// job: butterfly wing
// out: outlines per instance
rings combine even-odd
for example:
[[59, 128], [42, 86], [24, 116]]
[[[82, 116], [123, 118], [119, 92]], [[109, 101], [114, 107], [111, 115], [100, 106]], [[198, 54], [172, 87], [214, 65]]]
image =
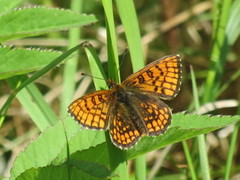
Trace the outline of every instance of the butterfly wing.
[[112, 111], [110, 119], [111, 119], [110, 126], [110, 135], [111, 139], [115, 146], [119, 147], [121, 149], [126, 149], [130, 148], [138, 142], [142, 135], [142, 130], [141, 128], [137, 128], [136, 124], [137, 122], [137, 118], [138, 118], [134, 112], [129, 109], [125, 104], [116, 102], [116, 103], [113, 108]]
[[133, 108], [141, 119], [141, 123], [142, 123], [145, 129], [146, 135], [151, 136], [156, 136], [164, 133], [171, 123], [171, 121], [172, 117], [170, 108], [162, 101], [154, 96], [150, 94], [138, 94], [136, 93], [131, 96], [130, 101], [135, 103], [131, 103], [133, 107]]
[[92, 129], [107, 129], [109, 124], [109, 116], [111, 109], [111, 104], [113, 101], [112, 91], [110, 90], [100, 90], [102, 91], [97, 91], [84, 96], [74, 101], [69, 105], [68, 110], [68, 111], [73, 118], [83, 126]]
[[177, 94], [180, 88], [182, 70], [181, 59], [179, 55], [169, 55], [171, 56], [166, 56], [149, 64], [145, 67], [137, 72], [128, 77], [122, 84], [124, 86], [128, 88], [129, 89], [136, 89], [140, 91], [156, 94], [161, 98], [163, 99], [170, 100], [174, 98]]
[[163, 102], [159, 99], [154, 96], [141, 93], [136, 93], [132, 94], [130, 91], [131, 95], [129, 99], [123, 102], [117, 102], [115, 103], [110, 116], [111, 121], [110, 124], [110, 133], [112, 141], [116, 146], [122, 149], [126, 149], [130, 148], [136, 144], [141, 137], [145, 135], [152, 136], [156, 136], [164, 133], [170, 124], [172, 119], [171, 112], [170, 108]]

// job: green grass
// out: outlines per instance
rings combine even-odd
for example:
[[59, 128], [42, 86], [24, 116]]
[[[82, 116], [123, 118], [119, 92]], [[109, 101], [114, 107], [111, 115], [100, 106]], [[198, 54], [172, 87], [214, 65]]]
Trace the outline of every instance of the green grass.
[[[202, 174], [202, 178], [206, 180], [210, 180], [211, 179], [210, 175], [209, 164], [207, 152], [206, 145], [205, 136], [202, 134], [197, 137], [198, 148], [199, 150], [199, 155], [201, 168]], [[195, 75], [193, 70], [192, 67], [190, 67], [192, 83], [193, 88], [194, 104], [196, 112], [199, 112], [200, 105], [198, 96], [199, 98], [196, 82]], [[192, 175], [193, 177], [193, 174]]]
[[[206, 146], [205, 134], [227, 126], [240, 121], [240, 116], [208, 115], [202, 115], [183, 112], [174, 114], [171, 126], [163, 135], [155, 137], [143, 137], [137, 145], [127, 151], [118, 149], [112, 144], [108, 131], [96, 131], [85, 129], [75, 123], [73, 119], [66, 115], [66, 108], [71, 101], [75, 90], [75, 82], [74, 77], [78, 72], [78, 68], [84, 69], [83, 54], [86, 55], [92, 76], [99, 78], [93, 78], [95, 90], [107, 89], [106, 79], [113, 79], [117, 82], [121, 81], [118, 52], [118, 38], [116, 28], [118, 18], [123, 26], [127, 44], [129, 48], [131, 62], [134, 72], [142, 68], [144, 64], [143, 51], [139, 24], [141, 20], [133, 1], [123, 0], [117, 0], [113, 2], [109, 0], [102, 0], [100, 5], [104, 12], [104, 22], [106, 31], [107, 69], [101, 62], [98, 49], [88, 42], [79, 43], [82, 37], [82, 32], [75, 27], [90, 26], [93, 30], [97, 25], [90, 25], [97, 22], [97, 18], [93, 15], [82, 15], [84, 5], [84, 1], [72, 1], [71, 7], [72, 11], [47, 8], [43, 6], [36, 8], [25, 8], [18, 10], [14, 10], [21, 2], [12, 3], [2, 0], [0, 6], [4, 4], [5, 9], [0, 8], [0, 12], [9, 12], [0, 16], [0, 26], [5, 28], [0, 30], [0, 39], [3, 43], [9, 40], [13, 40], [50, 33], [64, 29], [70, 29], [69, 34], [68, 50], [57, 51], [20, 48], [15, 49], [8, 46], [0, 47], [0, 62], [0, 79], [5, 80], [12, 91], [0, 110], [1, 116], [0, 123], [2, 129], [9, 120], [7, 114], [13, 100], [17, 98], [41, 133], [42, 134], [35, 139], [18, 155], [11, 168], [10, 179], [104, 179], [109, 178], [123, 180], [131, 179], [133, 175], [137, 180], [146, 179], [151, 166], [147, 164], [147, 153], [154, 151], [175, 143], [182, 142], [187, 166], [186, 171], [181, 171], [170, 173], [163, 168], [157, 173], [156, 178], [167, 176], [182, 174], [185, 178], [200, 179], [212, 179], [216, 178]], [[198, 79], [192, 69], [190, 75], [192, 82], [193, 102], [196, 112], [202, 104], [214, 101], [239, 77], [239, 71], [234, 72], [229, 80], [223, 83], [224, 72], [228, 53], [239, 36], [240, 22], [236, 17], [240, 7], [240, 1], [214, 1], [212, 45], [211, 61], [204, 85], [201, 87], [202, 91], [198, 91]], [[64, 62], [63, 86], [59, 106], [59, 116], [45, 100], [43, 94], [46, 88], [36, 85], [36, 81], [49, 75], [49, 71], [53, 71]], [[232, 172], [232, 163], [237, 143], [238, 127], [236, 123], [232, 136], [226, 162], [220, 164], [223, 171], [220, 176], [228, 179]], [[134, 171], [130, 175], [127, 163], [134, 159]], [[27, 16], [37, 20], [35, 25], [32, 20], [26, 20]], [[172, 151], [166, 159], [173, 161]], [[149, 11], [149, 7], [145, 6], [146, 10], [141, 13]], [[239, 169], [239, 163], [233, 167]], [[57, 69], [56, 73], [61, 73], [61, 70]], [[8, 59], [8, 65], [3, 61]], [[116, 12], [120, 15], [116, 18]], [[153, 6], [150, 2], [148, 6]], [[81, 62], [77, 64], [79, 58]], [[15, 20], [9, 23], [11, 19]], [[83, 82], [79, 81], [77, 85]]]

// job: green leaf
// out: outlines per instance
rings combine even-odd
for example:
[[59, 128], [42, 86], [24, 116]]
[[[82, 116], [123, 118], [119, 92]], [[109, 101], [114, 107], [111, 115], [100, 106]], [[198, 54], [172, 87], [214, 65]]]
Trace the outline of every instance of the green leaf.
[[[40, 136], [34, 141], [22, 152], [17, 157], [11, 170], [11, 179], [14, 179], [22, 173], [27, 170], [32, 168], [36, 168], [43, 167], [47, 165], [51, 164], [51, 161], [56, 158], [58, 154], [64, 146], [66, 142], [66, 140], [62, 122], [61, 121], [54, 126], [45, 130], [43, 134]], [[72, 127], [72, 131], [71, 132], [72, 134], [68, 134], [68, 136], [73, 136], [71, 135], [75, 133], [76, 133], [77, 129], [74, 125], [75, 123], [71, 121], [66, 121], [64, 122], [67, 128], [68, 127]]]
[[1, 55], [0, 62], [0, 79], [4, 79], [7, 78], [17, 75], [28, 74], [26, 73], [32, 72], [38, 70], [42, 68], [48, 64], [56, 58], [62, 54], [62, 52], [56, 51], [47, 50], [31, 49], [13, 49], [10, 47], [0, 47], [0, 57]]
[[[79, 160], [93, 162], [99, 164], [106, 165], [104, 166], [109, 167], [108, 151], [107, 150], [106, 146], [106, 142], [101, 139], [97, 137], [94, 138], [99, 140], [98, 141], [99, 144], [92, 146], [87, 149], [80, 149], [79, 147], [79, 143], [77, 143], [77, 145], [74, 144], [76, 141], [72, 139], [76, 139], [75, 136], [74, 136], [69, 142], [71, 149], [74, 149], [74, 148], [71, 147], [75, 146], [79, 148], [77, 149], [76, 147], [73, 153], [73, 151], [70, 152], [72, 152], [69, 159], [72, 160]], [[58, 161], [55, 160], [54, 163], [58, 164], [64, 160], [58, 159]], [[98, 133], [96, 134], [101, 136], [103, 136]], [[77, 134], [76, 136], [79, 137]], [[61, 156], [60, 154], [59, 158]], [[66, 156], [65, 154], [64, 156]], [[78, 140], [79, 142], [79, 139]]]
[[[44, 131], [47, 127], [54, 125], [59, 120], [57, 116], [50, 106], [47, 103], [39, 90], [35, 85], [34, 83], [31, 83], [23, 89], [17, 94], [17, 97], [20, 102], [24, 108], [28, 113], [32, 120], [40, 130], [40, 131]], [[17, 85], [18, 85], [22, 78], [22, 80], [27, 78], [28, 77], [23, 75], [22, 77], [18, 76], [7, 79], [7, 82], [13, 90]]]
[[[109, 163], [107, 147], [106, 146], [104, 133], [103, 131], [89, 130], [79, 130], [81, 126], [76, 124], [73, 119], [68, 118], [64, 121], [64, 125], [68, 140], [68, 143], [66, 143], [63, 127], [61, 122], [43, 132], [41, 136], [31, 143], [17, 158], [11, 171], [11, 178], [14, 179], [24, 172], [32, 168], [39, 168], [44, 167], [50, 164], [57, 166], [66, 161], [67, 157], [67, 144], [69, 147], [70, 161], [73, 160], [86, 161], [103, 165], [107, 167]], [[207, 133], [225, 126], [240, 120], [240, 116], [209, 116], [205, 115], [203, 116], [195, 114], [187, 115], [183, 113], [173, 115], [173, 121], [171, 127], [163, 135], [155, 137], [145, 137], [140, 140], [138, 144], [126, 152], [127, 154], [127, 159], [131, 159], [144, 153], [187, 139], [194, 137], [200, 134]]]
[[[71, 163], [70, 161], [71, 171], [71, 179], [91, 179], [95, 180], [104, 179], [111, 177], [112, 177], [111, 173], [105, 166], [98, 164], [90, 162], [84, 161], [72, 161]], [[62, 164], [64, 165], [57, 166], [53, 166], [51, 165], [46, 167], [40, 168], [32, 168], [26, 171], [16, 178], [16, 180], [45, 180], [50, 180], [54, 179], [63, 180], [69, 179], [68, 176], [68, 168], [67, 164]]]
[[69, 142], [70, 154], [72, 154], [78, 151], [85, 150], [97, 145], [105, 141], [105, 139], [103, 131], [81, 130], [74, 120], [71, 118], [69, 118], [64, 121], [65, 132], [64, 133], [63, 122], [59, 122], [54, 126], [46, 130], [22, 152], [19, 155], [16, 159], [13, 166], [11, 170], [11, 179], [15, 179], [22, 173], [29, 169], [33, 168], [37, 168], [44, 167], [53, 163], [56, 165], [60, 165], [64, 161], [66, 160], [67, 156], [67, 140], [66, 142], [65, 131]]
[[1, 14], [10, 10], [15, 7], [16, 7], [24, 1], [26, 0], [0, 0], [0, 14]]
[[105, 178], [109, 177], [111, 174], [111, 173], [105, 166], [95, 163], [87, 161], [77, 160], [71, 160], [70, 162], [70, 166], [74, 167], [80, 170], [85, 172], [86, 173], [96, 177]]
[[167, 145], [182, 141], [183, 140], [189, 139], [198, 135], [207, 133], [236, 122], [240, 121], [240, 116], [215, 116], [203, 115], [191, 114], [177, 113], [179, 114], [174, 114], [173, 117], [172, 123], [169, 129], [162, 135], [155, 137], [143, 137], [137, 145], [136, 145], [131, 149], [127, 151], [127, 155], [128, 159], [131, 159], [137, 156], [150, 151], [161, 148]]
[[[105, 142], [105, 138], [104, 133], [103, 131], [96, 131], [92, 130], [82, 129], [82, 130], [77, 132], [74, 136], [70, 137], [68, 135], [68, 144], [66, 143], [65, 142], [64, 146], [57, 156], [54, 160], [53, 162], [56, 166], [57, 165], [63, 161], [65, 161], [67, 153], [66, 148], [67, 150], [67, 144], [69, 147], [69, 153], [71, 158], [76, 159], [90, 161], [90, 160], [99, 163], [103, 164], [108, 165], [108, 161], [106, 148], [106, 144], [97, 148], [95, 147]], [[79, 125], [75, 123], [76, 128], [79, 128]], [[75, 121], [72, 118], [71, 121]], [[66, 133], [70, 134], [69, 132]]]
[[237, 17], [239, 17], [240, 5], [240, 1], [234, 1], [231, 8], [230, 15], [227, 25], [226, 30], [226, 35], [225, 33], [228, 43], [231, 45], [233, 45], [239, 36], [240, 34], [240, 18]]
[[67, 172], [68, 170], [66, 165], [61, 165], [63, 166], [49, 166], [41, 168], [32, 168], [27, 170], [17, 177], [16, 180], [43, 180], [41, 179], [48, 180], [56, 179], [60, 180], [64, 180], [68, 179], [68, 174]]
[[134, 6], [134, 2], [131, 0], [116, 0], [117, 8], [118, 8], [122, 23], [124, 27], [127, 40], [130, 52], [131, 59], [133, 67], [134, 72], [144, 67], [144, 59], [143, 54], [142, 45], [139, 27], [136, 11], [135, 7]]
[[[28, 85], [37, 79], [42, 76], [50, 70], [55, 67], [64, 60], [68, 57], [74, 52], [83, 46], [80, 44], [70, 49], [59, 56], [52, 61], [52, 62], [45, 66], [40, 70], [35, 73], [29, 78], [21, 83], [15, 90], [15, 92], [11, 93], [11, 94], [8, 98], [6, 102], [5, 102], [0, 110], [0, 114], [2, 117], [6, 114], [6, 110], [8, 106], [14, 98], [16, 94]], [[0, 125], [3, 120], [3, 118], [1, 118]]]
[[[102, 68], [101, 62], [94, 48], [90, 43], [86, 42], [87, 43], [84, 43], [85, 52], [86, 52], [88, 59], [92, 74], [98, 78], [93, 78], [94, 83], [95, 87], [96, 90], [105, 89], [107, 88], [106, 80], [106, 76], [104, 72], [103, 67]], [[100, 79], [101, 78], [103, 79]]]
[[38, 7], [34, 8], [25, 8], [12, 11], [6, 14], [2, 14], [0, 17], [0, 41], [26, 37], [47, 33], [47, 32], [61, 30], [80, 26], [84, 26], [88, 25], [97, 21], [94, 15], [81, 15], [71, 11], [54, 8]]
[[112, 1], [110, 0], [102, 0], [103, 7], [105, 12], [106, 19], [106, 23], [107, 29], [106, 27], [107, 33], [107, 43], [108, 61], [108, 78], [113, 79], [117, 82], [119, 83], [120, 81], [119, 61], [118, 57], [117, 44], [115, 23], [114, 24], [113, 8]]

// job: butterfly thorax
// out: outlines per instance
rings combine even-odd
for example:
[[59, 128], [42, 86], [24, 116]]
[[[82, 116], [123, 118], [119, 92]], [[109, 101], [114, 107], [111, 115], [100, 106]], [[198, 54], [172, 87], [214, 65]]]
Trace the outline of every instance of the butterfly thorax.
[[120, 84], [119, 84], [112, 80], [108, 80], [108, 82], [107, 82], [109, 87], [113, 92], [114, 93], [114, 97], [116, 97], [117, 102], [118, 102], [126, 104], [128, 103], [129, 95], [129, 93], [127, 92], [125, 87]]
[[125, 91], [123, 86], [117, 83], [113, 80], [109, 79], [111, 80], [107, 80], [107, 84], [110, 90], [111, 89], [113, 91], [114, 95], [115, 96], [117, 101], [119, 102], [123, 102], [124, 103], [127, 99], [127, 95]]
[[113, 86], [111, 87], [113, 88], [111, 88], [115, 95], [117, 102], [121, 103], [128, 104], [129, 98], [128, 96], [130, 95], [126, 92], [125, 87], [120, 84], [117, 84], [117, 83]]

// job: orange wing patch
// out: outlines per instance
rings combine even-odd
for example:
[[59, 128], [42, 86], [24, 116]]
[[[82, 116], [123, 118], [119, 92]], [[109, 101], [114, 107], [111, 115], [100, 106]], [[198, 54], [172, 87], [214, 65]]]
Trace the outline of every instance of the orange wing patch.
[[168, 126], [170, 125], [171, 121], [171, 112], [167, 105], [165, 105], [162, 101], [161, 106], [162, 107], [156, 107], [155, 104], [143, 102], [139, 105], [145, 110], [145, 112], [141, 111], [142, 117], [143, 120], [147, 129], [149, 137], [150, 136], [156, 136], [165, 132]]
[[133, 106], [136, 111], [139, 115], [143, 124], [146, 134], [146, 135], [151, 136], [156, 136], [160, 134], [164, 133], [169, 126], [171, 122], [172, 117], [170, 108], [162, 101], [161, 100], [151, 96], [142, 94], [134, 94], [132, 98], [133, 102], [134, 102]]
[[116, 146], [122, 149], [127, 149], [135, 145], [139, 139], [140, 139], [143, 134], [141, 131], [142, 131], [142, 129], [135, 126], [134, 121], [136, 122], [135, 116], [132, 116], [131, 112], [125, 106], [121, 104], [117, 103], [117, 104], [113, 110], [112, 117], [109, 119], [111, 119], [110, 128], [110, 133], [112, 141]]
[[112, 91], [108, 90], [102, 90], [87, 95], [80, 98], [74, 101], [68, 108], [69, 113], [73, 116], [75, 120], [81, 124], [82, 126], [87, 127], [93, 129], [105, 129], [108, 127], [109, 121], [109, 116], [110, 110], [111, 105]]
[[178, 55], [175, 55], [171, 56], [167, 56], [160, 59], [151, 63], [144, 68], [132, 75], [127, 78], [122, 84], [130, 89], [137, 89], [140, 91], [146, 91], [150, 93], [153, 93], [159, 96], [160, 98], [169, 100], [175, 97], [180, 89], [181, 79], [182, 68], [181, 65], [181, 59]]

